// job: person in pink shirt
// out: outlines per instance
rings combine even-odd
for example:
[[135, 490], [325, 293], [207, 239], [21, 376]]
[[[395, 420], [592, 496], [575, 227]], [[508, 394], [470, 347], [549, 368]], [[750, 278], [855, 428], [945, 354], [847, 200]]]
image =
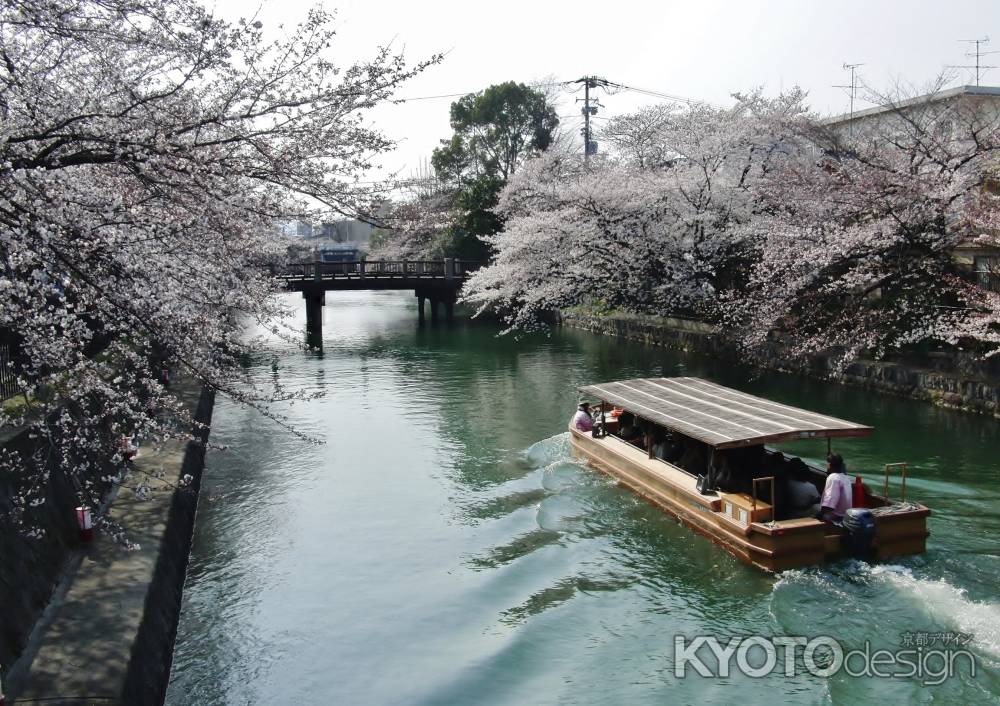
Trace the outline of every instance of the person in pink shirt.
[[846, 468], [843, 458], [838, 454], [828, 455], [828, 474], [821, 500], [820, 519], [827, 521], [840, 521], [848, 509], [852, 508], [852, 491], [851, 482], [846, 473]]
[[572, 422], [575, 429], [584, 432], [590, 432], [593, 428], [593, 419], [591, 415], [589, 405], [586, 401], [579, 405], [578, 410], [575, 415]]

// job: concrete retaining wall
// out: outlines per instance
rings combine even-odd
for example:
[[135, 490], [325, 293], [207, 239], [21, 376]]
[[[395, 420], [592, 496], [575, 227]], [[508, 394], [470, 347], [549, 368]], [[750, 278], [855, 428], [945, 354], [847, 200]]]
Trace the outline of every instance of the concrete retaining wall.
[[[834, 373], [824, 359], [816, 359], [808, 372], [810, 376], [934, 403], [938, 405], [1000, 417], [1000, 377], [995, 370], [997, 363], [985, 364], [971, 357], [956, 354], [930, 357], [918, 362], [854, 361], [842, 375]], [[739, 359], [738, 351], [721, 336], [715, 327], [702, 322], [673, 318], [648, 317], [619, 314], [600, 316], [571, 312], [562, 312], [559, 318], [562, 324], [596, 333], [684, 351], [704, 353], [718, 357]], [[792, 367], [775, 351], [765, 365], [771, 369], [792, 371]]]

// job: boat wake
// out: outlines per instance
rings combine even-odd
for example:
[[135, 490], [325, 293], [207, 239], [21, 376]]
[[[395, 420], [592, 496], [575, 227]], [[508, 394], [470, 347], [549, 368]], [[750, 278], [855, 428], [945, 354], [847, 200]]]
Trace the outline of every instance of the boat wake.
[[946, 579], [921, 576], [908, 566], [885, 564], [872, 565], [854, 560], [824, 567], [813, 567], [783, 572], [774, 585], [772, 595], [772, 612], [791, 632], [815, 629], [802, 607], [822, 597], [835, 597], [845, 605], [866, 606], [859, 613], [857, 623], [866, 633], [883, 631], [904, 633], [937, 632], [955, 632], [973, 636], [968, 647], [994, 658], [1000, 658], [1000, 604], [971, 599], [965, 589], [953, 585]]
[[973, 646], [1000, 658], [1000, 604], [975, 601], [970, 599], [964, 589], [953, 586], [944, 579], [931, 579], [915, 576], [911, 568], [895, 565], [875, 565], [868, 568], [873, 579], [887, 582], [896, 589], [913, 597], [923, 609], [936, 620], [964, 633], [973, 635]]
[[541, 472], [541, 485], [548, 492], [555, 493], [581, 485], [581, 482], [593, 476], [581, 475], [580, 471], [585, 468], [585, 464], [571, 455], [570, 450], [569, 432], [564, 432], [535, 443], [523, 452], [527, 463]]
[[524, 450], [523, 454], [526, 461], [536, 468], [542, 468], [558, 461], [566, 461], [571, 460], [569, 438], [569, 432], [564, 432], [536, 442]]

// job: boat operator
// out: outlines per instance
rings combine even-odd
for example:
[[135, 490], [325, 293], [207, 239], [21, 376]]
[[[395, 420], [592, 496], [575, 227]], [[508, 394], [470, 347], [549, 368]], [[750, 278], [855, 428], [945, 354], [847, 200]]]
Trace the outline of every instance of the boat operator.
[[575, 429], [584, 432], [590, 432], [593, 428], [593, 419], [590, 412], [589, 403], [583, 402], [578, 405], [578, 410], [575, 415], [572, 422]]
[[829, 522], [840, 522], [847, 510], [852, 508], [852, 493], [851, 482], [846, 473], [846, 467], [842, 456], [838, 454], [828, 455], [828, 473], [821, 501], [821, 506], [818, 519]]

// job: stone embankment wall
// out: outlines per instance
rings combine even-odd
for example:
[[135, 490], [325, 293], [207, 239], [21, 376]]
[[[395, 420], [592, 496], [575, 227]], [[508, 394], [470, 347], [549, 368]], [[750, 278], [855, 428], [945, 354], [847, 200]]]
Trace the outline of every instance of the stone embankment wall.
[[985, 379], [893, 362], [856, 361], [847, 368], [842, 379], [844, 383], [931, 402], [937, 405], [1000, 417], [1000, 378]]
[[[996, 363], [990, 365], [961, 354], [933, 355], [924, 360], [892, 361], [854, 361], [842, 375], [833, 374], [826, 360], [816, 359], [808, 372], [810, 376], [930, 402], [938, 405], [1000, 417], [1000, 371], [995, 370]], [[703, 353], [719, 357], [738, 359], [738, 353], [718, 332], [714, 326], [702, 322], [668, 317], [651, 317], [617, 314], [599, 316], [574, 312], [562, 312], [558, 319], [564, 325], [606, 335], [684, 351]], [[769, 369], [792, 370], [776, 351], [766, 365]]]

